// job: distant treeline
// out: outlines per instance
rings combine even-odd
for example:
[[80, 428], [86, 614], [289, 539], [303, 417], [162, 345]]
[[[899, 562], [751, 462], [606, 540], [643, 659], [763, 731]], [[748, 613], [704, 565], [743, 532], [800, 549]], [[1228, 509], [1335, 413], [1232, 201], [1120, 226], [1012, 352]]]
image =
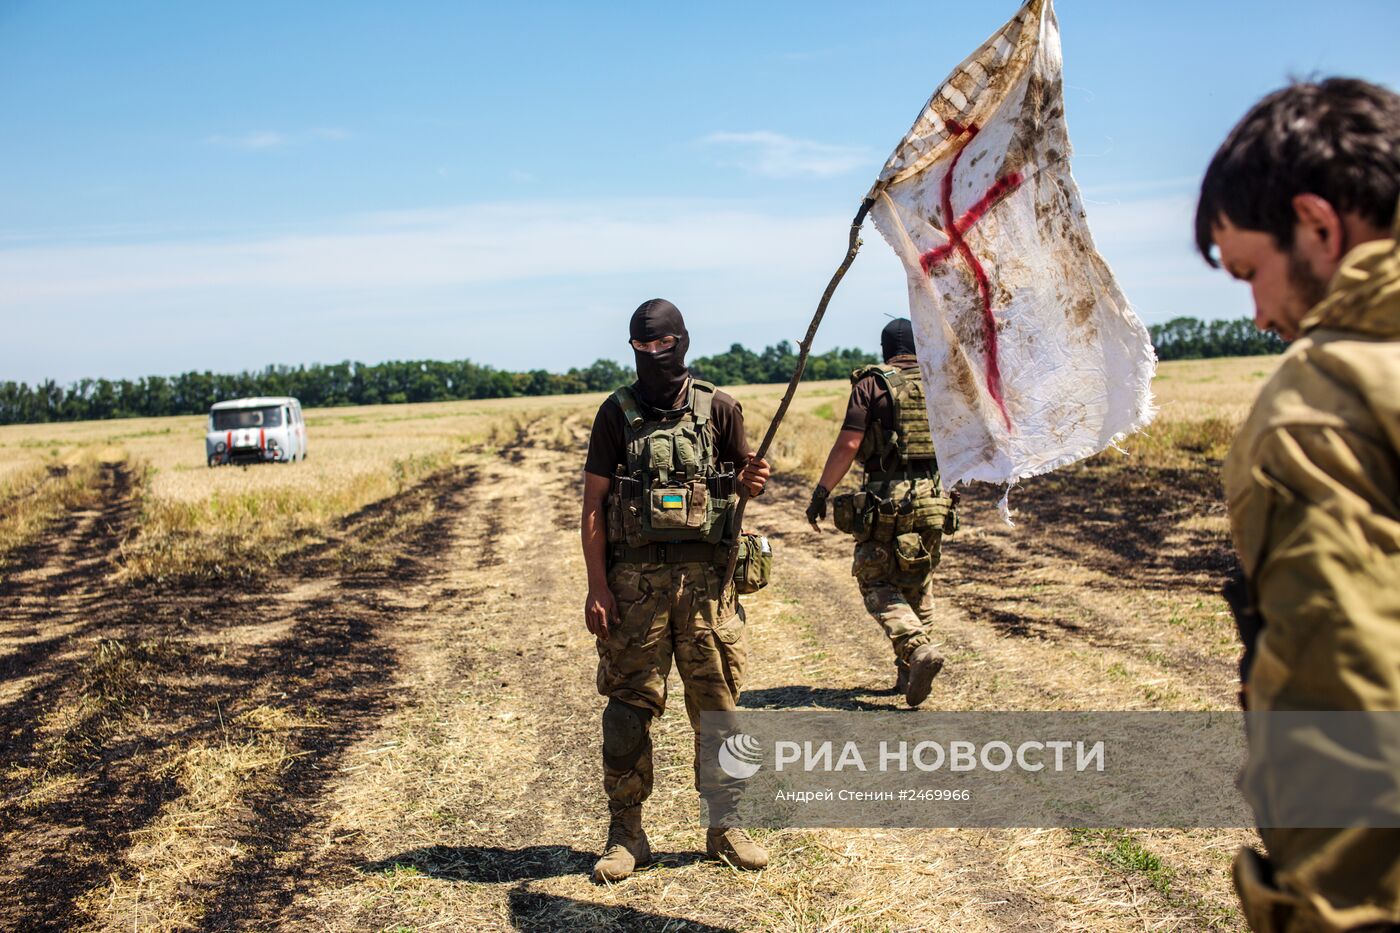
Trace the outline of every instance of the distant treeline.
[[1281, 353], [1286, 344], [1274, 334], [1259, 331], [1250, 318], [1207, 321], [1186, 317], [1177, 317], [1165, 323], [1150, 326], [1150, 336], [1160, 360], [1168, 360], [1261, 355]]
[[[33, 386], [14, 382], [0, 382], [0, 424], [32, 423], [204, 413], [216, 401], [249, 396], [296, 396], [306, 408], [568, 394], [610, 390], [635, 378], [632, 369], [602, 358], [588, 367], [555, 374], [542, 369], [522, 373], [502, 370], [468, 361], [393, 361], [370, 365], [351, 362], [297, 366], [270, 366], [262, 370], [228, 374], [189, 372], [171, 377], [154, 376], [133, 380], [83, 379], [63, 387], [50, 380]], [[1149, 328], [1160, 360], [1270, 354], [1280, 352], [1285, 346], [1275, 335], [1260, 333], [1249, 319], [1205, 322], [1184, 316]], [[796, 349], [785, 340], [758, 353], [736, 343], [726, 352], [693, 360], [690, 366], [697, 376], [720, 385], [786, 382], [796, 363]], [[876, 355], [854, 348], [839, 348], [810, 357], [804, 378], [817, 380], [846, 378], [852, 370], [878, 361]]]
[[[351, 362], [297, 366], [270, 366], [262, 370], [228, 374], [190, 371], [173, 377], [154, 376], [133, 380], [83, 379], [64, 387], [50, 380], [33, 386], [14, 382], [0, 382], [0, 424], [33, 423], [205, 413], [216, 401], [251, 396], [295, 396], [306, 408], [568, 394], [610, 390], [634, 380], [634, 370], [601, 358], [588, 367], [555, 374], [542, 369], [525, 372], [504, 371], [469, 361], [393, 361], [370, 365]], [[700, 377], [724, 385], [788, 381], [797, 357], [788, 341], [756, 353], [736, 343], [725, 353], [693, 360], [691, 369]], [[858, 350], [840, 348], [810, 357], [805, 378], [822, 379], [845, 377], [851, 370], [875, 361], [874, 355]]]

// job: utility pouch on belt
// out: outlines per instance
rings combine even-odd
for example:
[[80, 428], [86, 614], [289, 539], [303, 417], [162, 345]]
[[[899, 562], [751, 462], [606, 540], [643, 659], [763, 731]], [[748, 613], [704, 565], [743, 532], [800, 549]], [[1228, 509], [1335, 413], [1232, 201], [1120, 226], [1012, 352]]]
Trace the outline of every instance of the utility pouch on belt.
[[772, 562], [772, 549], [767, 537], [746, 533], [741, 536], [738, 547], [738, 557], [735, 565], [734, 582], [735, 590], [738, 594], [745, 595], [757, 592], [767, 586], [770, 581]]
[[877, 496], [875, 506], [872, 511], [872, 527], [871, 538], [878, 542], [887, 543], [892, 542], [896, 535], [904, 530], [898, 527], [901, 522], [901, 502], [891, 498], [881, 498]]
[[866, 491], [860, 491], [855, 493], [843, 494], [832, 498], [830, 502], [835, 526], [838, 531], [853, 535], [858, 543], [869, 539], [873, 529], [875, 510], [879, 500], [877, 496]]
[[901, 572], [912, 574], [924, 574], [933, 568], [933, 556], [926, 547], [923, 535], [918, 532], [907, 532], [896, 536], [894, 540], [894, 548], [896, 563]]
[[958, 520], [954, 499], [949, 496], [940, 495], [938, 496], [922, 496], [914, 499], [914, 527], [920, 530], [928, 529], [940, 531], [944, 534], [952, 534], [958, 529]]

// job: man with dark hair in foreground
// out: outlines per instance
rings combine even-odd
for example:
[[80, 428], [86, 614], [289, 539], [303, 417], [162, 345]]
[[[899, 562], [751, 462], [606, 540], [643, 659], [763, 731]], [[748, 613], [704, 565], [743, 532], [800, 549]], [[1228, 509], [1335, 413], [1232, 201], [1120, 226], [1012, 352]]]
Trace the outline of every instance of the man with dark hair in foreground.
[[[1197, 244], [1209, 262], [1252, 286], [1256, 324], [1293, 342], [1235, 439], [1223, 471], [1233, 535], [1244, 573], [1244, 587], [1236, 606], [1246, 650], [1241, 666], [1243, 698], [1251, 712], [1305, 710], [1400, 711], [1400, 252], [1397, 248], [1397, 201], [1400, 197], [1400, 95], [1364, 81], [1335, 78], [1315, 84], [1297, 84], [1265, 97], [1233, 129], [1205, 172], [1196, 219]], [[1273, 931], [1395, 929], [1400, 922], [1400, 828], [1286, 829], [1261, 827], [1268, 858], [1243, 849], [1234, 863], [1235, 884], [1252, 929]], [[1262, 824], [1280, 799], [1345, 793], [1343, 775], [1353, 772], [1389, 773], [1391, 793], [1377, 798], [1381, 806], [1393, 806], [1400, 778], [1380, 762], [1319, 743], [1312, 751], [1334, 784], [1304, 782], [1268, 755], [1257, 729], [1252, 728], [1244, 786]]]

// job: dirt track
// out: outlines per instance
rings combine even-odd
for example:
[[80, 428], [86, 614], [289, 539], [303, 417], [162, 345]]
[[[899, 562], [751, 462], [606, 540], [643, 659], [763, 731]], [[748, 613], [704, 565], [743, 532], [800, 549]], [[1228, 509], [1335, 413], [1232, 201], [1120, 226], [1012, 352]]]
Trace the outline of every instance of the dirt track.
[[[649, 929], [1237, 929], [1226, 867], [1244, 832], [1141, 832], [1133, 838], [1170, 870], [1171, 884], [1103, 858], [1097, 843], [1062, 830], [768, 832], [775, 864], [760, 876], [739, 876], [701, 859], [684, 711], [674, 707], [657, 726], [658, 784], [646, 818], [662, 866], [610, 889], [585, 878], [606, 829], [600, 785], [593, 641], [581, 625], [582, 565], [576, 538], [582, 420], [558, 430], [527, 430], [502, 452], [466, 456], [454, 469], [345, 521], [335, 536], [254, 585], [159, 592], [116, 589], [107, 574], [135, 517], [129, 475], [110, 467], [97, 502], [70, 514], [43, 539], [0, 595], [0, 929]], [[1088, 468], [1029, 484], [1014, 497], [1021, 524], [1006, 530], [989, 500], [967, 501], [963, 531], [946, 543], [940, 575], [941, 636], [950, 662], [928, 706], [937, 709], [1227, 708], [1233, 701], [1233, 650], [1216, 592], [1229, 562], [1217, 493], [1207, 473]], [[745, 706], [898, 709], [889, 650], [849, 579], [849, 540], [812, 534], [801, 519], [806, 487], [780, 475], [748, 517], [776, 541], [775, 586], [747, 602], [752, 656]], [[190, 768], [191, 751], [242, 757], [209, 792]], [[410, 512], [427, 518], [404, 532], [391, 519]]]

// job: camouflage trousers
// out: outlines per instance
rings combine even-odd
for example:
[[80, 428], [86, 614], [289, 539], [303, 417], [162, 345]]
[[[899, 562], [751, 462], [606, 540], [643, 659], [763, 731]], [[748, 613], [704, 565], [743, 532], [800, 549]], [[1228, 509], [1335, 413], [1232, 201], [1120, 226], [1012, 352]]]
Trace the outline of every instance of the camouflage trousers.
[[[883, 628], [891, 643], [898, 664], [905, 664], [916, 649], [932, 640], [930, 632], [934, 615], [931, 565], [928, 569], [912, 572], [901, 570], [893, 543], [869, 540], [855, 544], [853, 570], [867, 610]], [[941, 551], [941, 531], [927, 530], [920, 533], [925, 549], [931, 556], [935, 567]]]
[[652, 747], [649, 734], [650, 718], [664, 714], [668, 678], [673, 658], [683, 681], [686, 711], [696, 733], [695, 786], [710, 806], [712, 824], [716, 818], [715, 808], [738, 797], [737, 783], [712, 766], [701, 768], [702, 762], [713, 762], [718, 752], [718, 742], [701, 736], [700, 713], [735, 710], [739, 698], [746, 655], [743, 617], [732, 591], [721, 605], [720, 580], [724, 569], [708, 563], [618, 563], [607, 576], [620, 618], [605, 640], [599, 640], [598, 691], [611, 700], [604, 714], [604, 786], [612, 809], [639, 804], [650, 795], [653, 785]]
[[1400, 882], [1396, 867], [1400, 858], [1400, 829], [1355, 827], [1339, 829], [1259, 829], [1260, 834], [1271, 855], [1267, 860], [1250, 848], [1241, 849], [1234, 860], [1233, 877], [1249, 929], [1261, 933], [1376, 933], [1400, 929], [1395, 921], [1400, 911]]

